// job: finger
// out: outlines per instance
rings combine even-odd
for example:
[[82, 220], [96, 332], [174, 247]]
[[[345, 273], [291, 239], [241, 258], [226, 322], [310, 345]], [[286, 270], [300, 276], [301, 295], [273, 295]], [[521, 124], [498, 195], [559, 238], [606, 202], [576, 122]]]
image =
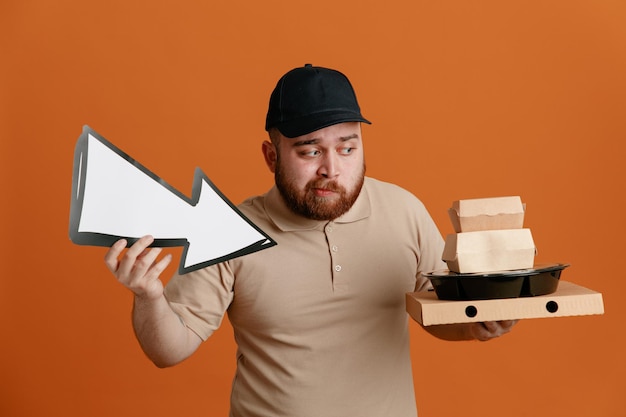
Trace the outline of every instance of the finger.
[[505, 333], [510, 331], [511, 329], [519, 320], [505, 320], [497, 322]]
[[128, 242], [124, 239], [120, 239], [111, 246], [105, 255], [104, 260], [107, 267], [111, 272], [115, 273], [118, 269], [119, 263], [118, 257], [126, 246]]
[[476, 323], [476, 327], [474, 329], [474, 337], [478, 340], [482, 341], [486, 341], [500, 336], [507, 331], [503, 331], [502, 327], [499, 322], [489, 321], [485, 322]]
[[482, 322], [476, 322], [474, 323], [469, 323], [469, 330], [470, 336], [474, 339], [481, 341], [483, 341], [488, 340], [489, 332]]
[[153, 237], [148, 235], [141, 238], [130, 247], [123, 256], [119, 263], [117, 273], [119, 278], [129, 277], [133, 271], [135, 267], [135, 263], [138, 257], [146, 250], [149, 245], [153, 243], [154, 239]]
[[142, 253], [154, 242], [154, 238], [150, 235], [146, 235], [137, 240], [128, 250], [129, 257], [137, 258]]
[[487, 322], [482, 322], [483, 327], [490, 333], [492, 333], [497, 332], [500, 326], [499, 325], [497, 322], [489, 321]]
[[170, 263], [172, 259], [172, 255], [171, 254], [167, 254], [159, 261], [153, 264], [153, 266], [151, 267], [149, 272], [150, 278], [158, 278], [160, 275], [167, 267]]
[[169, 264], [172, 258], [172, 254], [168, 254], [159, 261], [152, 264], [152, 265], [144, 275], [139, 275], [139, 273], [134, 274], [134, 279], [132, 284], [128, 286], [135, 294], [137, 296], [152, 298], [161, 296], [163, 293], [163, 286], [162, 282], [159, 278], [160, 275]]
[[485, 341], [494, 338], [499, 337], [509, 332], [512, 326], [517, 323], [518, 320], [505, 320], [501, 321], [490, 321], [481, 323], [482, 327], [482, 331], [477, 331], [477, 339]]
[[152, 248], [152, 249], [145, 251], [138, 257], [134, 263], [131, 275], [130, 276], [131, 279], [129, 283], [132, 285], [135, 281], [143, 279], [144, 276], [148, 277], [146, 276], [155, 263], [156, 260], [163, 248]]
[[517, 319], [515, 320], [507, 320], [503, 321], [504, 325], [505, 323], [508, 328], [512, 327], [520, 321]]

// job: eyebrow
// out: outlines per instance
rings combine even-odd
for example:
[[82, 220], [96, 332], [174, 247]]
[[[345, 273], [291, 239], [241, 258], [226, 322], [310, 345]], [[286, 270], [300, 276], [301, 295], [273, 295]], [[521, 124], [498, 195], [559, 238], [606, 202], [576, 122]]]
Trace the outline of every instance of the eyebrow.
[[[295, 142], [293, 145], [294, 147], [310, 145], [316, 144], [320, 142], [320, 138], [310, 138], [312, 139], [307, 139]], [[352, 139], [358, 139], [359, 135], [355, 133], [351, 135], [339, 137], [340, 141], [344, 142], [348, 141]]]

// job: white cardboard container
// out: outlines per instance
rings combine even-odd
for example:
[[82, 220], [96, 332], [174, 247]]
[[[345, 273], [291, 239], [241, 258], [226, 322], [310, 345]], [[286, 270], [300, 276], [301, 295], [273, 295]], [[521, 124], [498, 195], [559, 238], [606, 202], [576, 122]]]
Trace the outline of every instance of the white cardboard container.
[[406, 309], [409, 315], [419, 323], [425, 326], [433, 325], [521, 319], [592, 315], [604, 314], [604, 308], [602, 294], [567, 281], [561, 281], [555, 293], [541, 296], [485, 300], [455, 301], [439, 300], [433, 291], [414, 292], [406, 294]]
[[525, 208], [520, 196], [509, 196], [505, 197], [483, 198], [460, 200], [454, 201], [451, 208], [448, 211], [449, 216], [456, 233], [486, 230], [513, 229], [519, 229], [523, 227]]
[[459, 273], [491, 272], [500, 271], [533, 268], [536, 249], [530, 229], [524, 229], [490, 230], [450, 234], [446, 238], [442, 259], [447, 263], [449, 270]]

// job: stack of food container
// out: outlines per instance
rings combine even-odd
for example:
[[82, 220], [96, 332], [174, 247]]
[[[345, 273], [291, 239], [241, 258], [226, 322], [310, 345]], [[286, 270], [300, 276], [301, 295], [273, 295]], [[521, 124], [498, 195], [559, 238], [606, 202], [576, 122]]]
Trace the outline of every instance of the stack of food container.
[[454, 201], [449, 213], [455, 232], [447, 236], [442, 257], [450, 270], [428, 272], [423, 275], [430, 279], [439, 299], [465, 300], [520, 297], [549, 294], [556, 291], [561, 271], [569, 265], [558, 264], [534, 265], [536, 249], [530, 229], [524, 227], [525, 206], [519, 196], [487, 198]]
[[523, 227], [525, 207], [519, 196], [462, 200], [454, 201], [449, 211], [450, 218], [456, 233], [447, 236], [442, 258], [447, 264], [450, 270], [459, 273], [469, 273], [513, 270], [529, 268], [533, 267], [536, 250], [530, 229]]

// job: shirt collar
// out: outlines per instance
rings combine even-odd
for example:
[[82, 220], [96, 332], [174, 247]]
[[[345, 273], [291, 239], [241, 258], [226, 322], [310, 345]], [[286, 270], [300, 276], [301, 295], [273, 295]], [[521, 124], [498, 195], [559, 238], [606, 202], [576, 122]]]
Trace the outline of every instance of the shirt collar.
[[[295, 213], [288, 208], [275, 185], [267, 192], [265, 200], [265, 208], [271, 220], [283, 231], [310, 230], [321, 229], [329, 222], [309, 219]], [[360, 193], [352, 207], [348, 211], [338, 218], [333, 221], [336, 223], [351, 223], [369, 217], [371, 211], [371, 207], [368, 190], [368, 185], [369, 179], [366, 177]]]

